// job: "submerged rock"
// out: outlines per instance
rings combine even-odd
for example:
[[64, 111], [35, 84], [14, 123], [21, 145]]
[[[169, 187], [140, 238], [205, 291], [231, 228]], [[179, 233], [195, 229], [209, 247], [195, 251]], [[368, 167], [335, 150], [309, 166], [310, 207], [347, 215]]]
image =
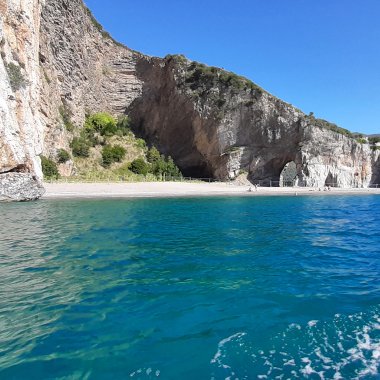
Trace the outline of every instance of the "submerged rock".
[[0, 201], [29, 201], [36, 200], [42, 196], [46, 192], [40, 181], [33, 175], [29, 173], [18, 173], [12, 172], [10, 173], [0, 174]]

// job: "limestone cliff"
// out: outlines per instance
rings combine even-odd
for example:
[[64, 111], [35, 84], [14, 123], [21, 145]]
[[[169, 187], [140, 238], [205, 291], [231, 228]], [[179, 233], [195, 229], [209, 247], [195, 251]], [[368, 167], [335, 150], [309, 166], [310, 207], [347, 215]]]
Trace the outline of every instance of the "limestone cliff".
[[[364, 186], [380, 182], [378, 151], [372, 151], [368, 144], [361, 144], [354, 139], [333, 131], [329, 123], [319, 121], [273, 96], [246, 79], [217, 68], [211, 68], [188, 60], [180, 56], [171, 56], [164, 59], [147, 57], [114, 41], [96, 21], [81, 0], [0, 0], [0, 115], [0, 173], [13, 171], [31, 173], [38, 180], [41, 176], [39, 157], [41, 153], [54, 158], [59, 148], [69, 149], [69, 143], [84, 121], [86, 112], [107, 111], [115, 115], [130, 114], [136, 130], [165, 153], [172, 156], [185, 175], [198, 177], [233, 178], [244, 170], [251, 181], [259, 181], [263, 184], [278, 183], [281, 171], [288, 162], [295, 162], [298, 185], [321, 186], [328, 182], [340, 186]], [[72, 163], [61, 170], [70, 175]]]
[[116, 115], [123, 114], [132, 101], [141, 94], [142, 85], [135, 72], [135, 61], [141, 55], [115, 42], [102, 28], [93, 17], [81, 0], [47, 0], [42, 10], [40, 53], [39, 54], [40, 78], [42, 85], [40, 108], [41, 115], [45, 128], [44, 151], [46, 155], [54, 155], [58, 148], [68, 148], [68, 142], [73, 135], [65, 127], [65, 114], [70, 118], [70, 122], [77, 126], [82, 126], [86, 112], [94, 112], [107, 111]]
[[143, 57], [138, 62], [137, 71], [144, 85], [142, 96], [135, 100], [127, 111], [132, 115], [138, 129], [149, 139], [173, 156], [181, 169], [189, 176], [215, 177], [219, 179], [235, 178], [241, 170], [246, 171], [251, 182], [259, 181], [264, 185], [273, 184], [278, 185], [281, 171], [288, 162], [295, 162], [297, 169], [297, 184], [304, 186], [323, 186], [327, 184], [344, 187], [359, 186], [368, 186], [374, 179], [372, 171], [374, 156], [368, 144], [361, 144], [354, 139], [329, 129], [336, 129], [340, 132], [346, 132], [329, 123], [304, 114], [303, 112], [273, 96], [246, 79], [220, 69], [207, 67], [179, 56], [170, 56], [163, 60]]
[[[40, 162], [38, 156], [42, 150], [43, 135], [43, 128], [38, 111], [40, 86], [38, 58], [39, 44], [39, 33], [41, 6], [40, 1], [28, 0], [1, 0], [0, 5], [0, 154], [0, 181], [3, 180], [1, 173], [11, 172], [7, 176], [8, 180], [13, 177], [13, 186], [5, 188], [20, 189], [21, 193], [30, 190], [42, 195], [39, 180], [42, 176]], [[1, 193], [7, 199], [17, 198], [19, 194], [9, 193], [2, 186]], [[10, 174], [17, 172], [23, 174]], [[33, 181], [28, 181], [31, 176]]]

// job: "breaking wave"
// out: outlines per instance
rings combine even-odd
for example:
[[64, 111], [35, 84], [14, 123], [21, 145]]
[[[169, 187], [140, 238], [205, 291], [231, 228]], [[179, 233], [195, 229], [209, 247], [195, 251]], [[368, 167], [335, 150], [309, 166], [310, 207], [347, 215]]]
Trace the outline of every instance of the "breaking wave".
[[[367, 313], [360, 313], [346, 316], [337, 314], [331, 321], [310, 321], [305, 325], [291, 324], [282, 332], [273, 337], [268, 344], [259, 344], [249, 341], [249, 333], [241, 332], [224, 339], [219, 342], [217, 351], [211, 362], [213, 369], [212, 379], [271, 379], [296, 379], [300, 378], [321, 379], [379, 379], [380, 355], [380, 316], [379, 307]], [[268, 346], [264, 349], [257, 349], [261, 346]]]

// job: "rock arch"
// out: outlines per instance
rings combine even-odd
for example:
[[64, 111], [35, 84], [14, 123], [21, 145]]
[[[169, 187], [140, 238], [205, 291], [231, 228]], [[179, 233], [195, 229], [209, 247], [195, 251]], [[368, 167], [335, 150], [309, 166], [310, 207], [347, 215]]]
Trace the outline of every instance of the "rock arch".
[[329, 170], [329, 172], [326, 178], [325, 182], [325, 186], [337, 187], [338, 185], [338, 176], [335, 174], [334, 176]]
[[297, 183], [298, 176], [297, 167], [296, 163], [294, 161], [290, 161], [285, 165], [280, 174], [280, 182], [279, 186], [282, 187], [290, 187], [296, 185]]
[[[260, 182], [260, 185], [277, 187], [284, 186], [284, 173], [285, 175], [285, 182], [290, 182], [296, 180], [295, 184], [300, 184], [303, 176], [302, 173], [303, 164], [297, 156], [284, 156], [282, 157], [278, 157], [272, 158], [266, 162], [250, 168], [249, 180], [254, 183]], [[291, 175], [293, 179], [287, 179]]]

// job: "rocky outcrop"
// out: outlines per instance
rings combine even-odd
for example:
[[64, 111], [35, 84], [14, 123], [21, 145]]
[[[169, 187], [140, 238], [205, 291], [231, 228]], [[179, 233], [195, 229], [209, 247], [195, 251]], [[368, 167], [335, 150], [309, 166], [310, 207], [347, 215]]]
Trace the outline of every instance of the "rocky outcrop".
[[377, 150], [373, 152], [372, 163], [373, 161], [372, 169], [372, 173], [371, 184], [373, 184], [380, 188], [380, 151], [378, 150]]
[[43, 135], [43, 128], [38, 111], [40, 85], [38, 60], [39, 42], [39, 27], [41, 8], [40, 2], [31, 0], [5, 0], [0, 3], [0, 131], [0, 180], [10, 175], [1, 174], [11, 171], [17, 171], [27, 173], [33, 173], [37, 187], [38, 178], [42, 177], [40, 161], [38, 157], [42, 150]]
[[369, 145], [360, 143], [344, 134], [348, 132], [329, 123], [304, 114], [303, 112], [273, 96], [246, 79], [220, 69], [207, 67], [179, 56], [170, 56], [163, 60], [152, 58], [141, 57], [137, 66], [137, 73], [144, 84], [142, 96], [134, 101], [128, 110], [141, 134], [172, 156], [185, 175], [203, 177], [215, 177], [222, 180], [235, 178], [242, 171], [247, 171], [249, 180], [265, 185], [279, 186], [281, 171], [290, 162], [294, 162], [297, 169], [297, 185], [322, 187], [326, 184], [343, 187], [366, 187], [371, 183], [373, 162]]
[[45, 192], [44, 188], [38, 179], [31, 174], [10, 172], [12, 173], [8, 173], [0, 175], [0, 201], [30, 201], [35, 200], [41, 197]]

